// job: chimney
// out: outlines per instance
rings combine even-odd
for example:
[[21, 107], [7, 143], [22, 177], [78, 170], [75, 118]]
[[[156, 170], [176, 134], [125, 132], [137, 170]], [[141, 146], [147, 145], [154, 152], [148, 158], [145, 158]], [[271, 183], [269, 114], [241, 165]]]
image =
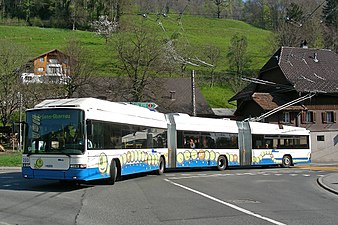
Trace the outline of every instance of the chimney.
[[170, 98], [171, 100], [175, 100], [175, 95], [176, 91], [170, 91]]
[[300, 47], [308, 49], [306, 48], [308, 48], [307, 43], [307, 42], [305, 39], [304, 41], [302, 40]]
[[318, 58], [317, 57], [317, 53], [314, 53], [314, 62], [317, 62], [315, 63], [319, 62]]

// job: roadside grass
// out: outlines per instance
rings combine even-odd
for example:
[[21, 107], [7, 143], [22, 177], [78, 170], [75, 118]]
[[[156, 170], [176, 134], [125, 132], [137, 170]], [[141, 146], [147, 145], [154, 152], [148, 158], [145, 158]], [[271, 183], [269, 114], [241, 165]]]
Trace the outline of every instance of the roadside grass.
[[0, 152], [0, 167], [21, 167], [22, 163], [22, 158], [21, 160], [22, 153], [20, 152], [13, 152], [9, 150], [9, 151], [4, 152]]

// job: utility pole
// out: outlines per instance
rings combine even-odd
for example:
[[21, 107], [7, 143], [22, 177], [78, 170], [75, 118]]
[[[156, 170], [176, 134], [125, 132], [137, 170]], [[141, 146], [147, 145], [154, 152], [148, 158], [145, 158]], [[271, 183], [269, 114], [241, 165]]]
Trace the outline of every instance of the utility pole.
[[192, 112], [193, 116], [196, 116], [196, 95], [195, 80], [195, 70], [192, 70], [191, 77], [192, 93]]
[[21, 151], [22, 149], [22, 95], [19, 91], [18, 93], [19, 103], [19, 121], [20, 119], [19, 124], [19, 137], [18, 150]]

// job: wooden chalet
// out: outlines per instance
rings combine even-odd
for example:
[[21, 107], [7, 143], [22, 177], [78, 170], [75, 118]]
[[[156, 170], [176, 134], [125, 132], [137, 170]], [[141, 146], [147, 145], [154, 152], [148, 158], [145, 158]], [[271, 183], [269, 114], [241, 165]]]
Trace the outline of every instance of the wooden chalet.
[[288, 106], [273, 114], [263, 119], [264, 122], [290, 125], [294, 126], [305, 127], [311, 131], [312, 155], [313, 162], [338, 162], [338, 126], [337, 122], [338, 102], [338, 55], [332, 51], [324, 49], [282, 47], [274, 54], [262, 68], [257, 78], [252, 79], [250, 84], [228, 101], [237, 101], [237, 109], [234, 114], [238, 120], [257, 117], [268, 112], [302, 97], [307, 96], [312, 97]]

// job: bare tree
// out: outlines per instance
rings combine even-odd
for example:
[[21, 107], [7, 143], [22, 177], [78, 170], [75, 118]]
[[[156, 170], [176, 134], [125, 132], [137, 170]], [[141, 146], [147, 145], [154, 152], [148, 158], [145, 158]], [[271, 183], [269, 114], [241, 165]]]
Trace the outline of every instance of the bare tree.
[[132, 96], [132, 101], [141, 101], [143, 97], [143, 92], [145, 88], [154, 75], [164, 72], [165, 68], [166, 68], [164, 60], [164, 52], [161, 39], [153, 32], [143, 27], [132, 27], [128, 36], [126, 34], [119, 36], [116, 46], [116, 50], [121, 70], [127, 75], [130, 88], [130, 92]]
[[12, 114], [18, 109], [19, 105], [19, 100], [18, 93], [20, 92], [19, 79], [19, 69], [23, 64], [25, 59], [24, 52], [23, 48], [13, 43], [8, 41], [4, 41], [0, 40], [0, 119], [3, 126], [6, 126], [10, 121]]
[[92, 60], [89, 53], [81, 46], [81, 43], [75, 40], [68, 41], [64, 52], [66, 59], [61, 59], [62, 62], [67, 60], [67, 67], [65, 72], [68, 76], [68, 78], [64, 84], [65, 93], [66, 97], [72, 97], [79, 87], [83, 86], [89, 83], [92, 77], [95, 68], [93, 66]]
[[243, 83], [240, 76], [244, 76], [246, 74], [246, 70], [249, 68], [250, 60], [248, 57], [247, 52], [247, 40], [246, 36], [237, 33], [231, 38], [230, 45], [228, 50], [227, 57], [229, 64], [229, 71], [232, 75], [233, 73], [233, 79], [231, 79], [231, 88], [236, 92], [237, 92], [243, 88]]
[[204, 47], [203, 51], [203, 55], [212, 66], [207, 67], [210, 73], [210, 79], [211, 77], [210, 83], [210, 87], [213, 87], [216, 81], [216, 75], [215, 71], [219, 62], [220, 58], [221, 51], [219, 47], [212, 45], [208, 45]]

